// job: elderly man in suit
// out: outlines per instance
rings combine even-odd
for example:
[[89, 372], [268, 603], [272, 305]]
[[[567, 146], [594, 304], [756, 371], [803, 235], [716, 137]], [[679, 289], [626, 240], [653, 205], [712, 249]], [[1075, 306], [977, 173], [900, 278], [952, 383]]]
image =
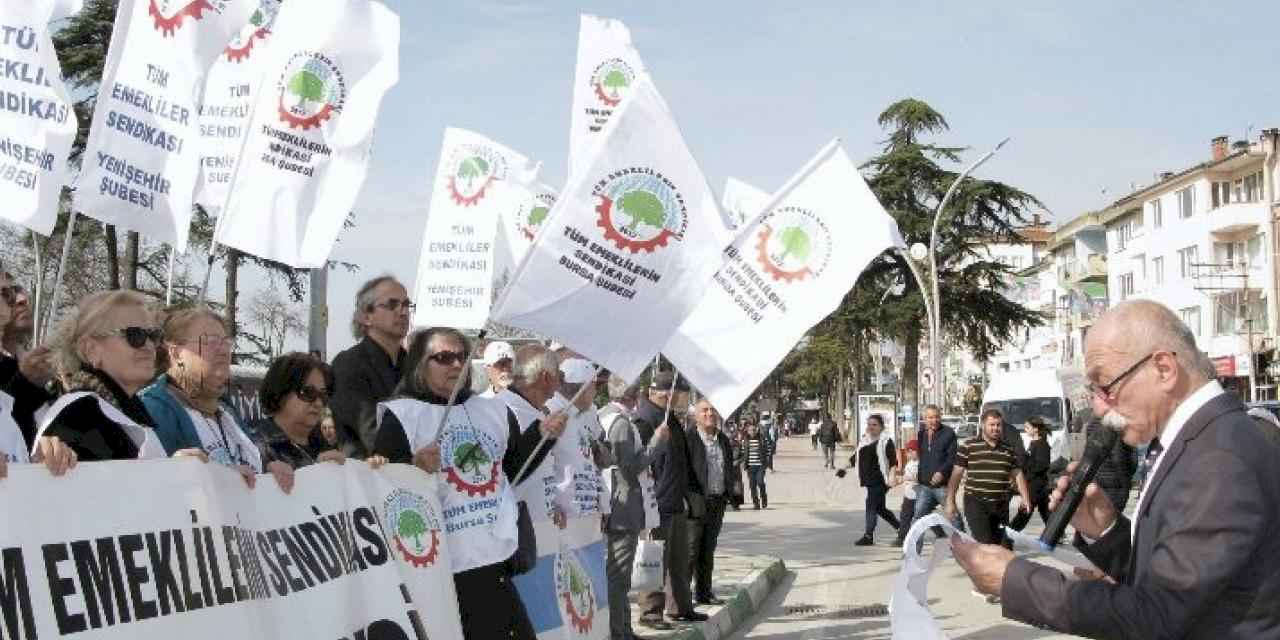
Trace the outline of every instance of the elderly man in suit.
[[690, 491], [691, 514], [688, 521], [691, 573], [693, 577], [695, 602], [712, 606], [724, 603], [714, 595], [712, 584], [715, 552], [729, 496], [733, 470], [732, 443], [720, 428], [722, 418], [705, 396], [696, 403], [694, 413], [695, 428], [685, 432], [693, 474]]
[[[1197, 347], [1194, 336], [1170, 309], [1151, 301], [1131, 301], [1112, 308], [1093, 326], [1086, 341], [1086, 371], [1095, 412], [1130, 445], [1149, 443], [1155, 454], [1150, 480], [1139, 495], [1133, 521], [1120, 514], [1097, 484], [1091, 484], [1071, 523], [1081, 535], [1077, 547], [1107, 574], [1103, 579], [1072, 581], [1057, 570], [1020, 559], [999, 547], [952, 541], [954, 555], [981, 592], [1001, 595], [1004, 616], [1061, 632], [1096, 638], [1195, 638], [1267, 640], [1280, 638], [1280, 446], [1280, 431], [1262, 428], [1247, 416], [1244, 406], [1215, 381], [1213, 366]], [[1063, 477], [1053, 499], [1060, 500], [1069, 480]]]

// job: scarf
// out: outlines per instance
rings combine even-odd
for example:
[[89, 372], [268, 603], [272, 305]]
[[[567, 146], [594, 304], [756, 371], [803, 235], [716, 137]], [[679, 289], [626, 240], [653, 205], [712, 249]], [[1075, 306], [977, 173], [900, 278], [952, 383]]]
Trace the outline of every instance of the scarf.
[[127, 417], [138, 425], [154, 429], [155, 424], [142, 401], [135, 395], [129, 395], [105, 372], [84, 363], [80, 370], [67, 376], [67, 392], [83, 391], [93, 393], [122, 412]]
[[[891, 438], [887, 431], [882, 430], [878, 438], [875, 442], [875, 451], [879, 470], [887, 485], [890, 481], [889, 467], [887, 457], [885, 452], [887, 443], [891, 442]], [[860, 449], [872, 443], [868, 433], [864, 432], [860, 435], [859, 448]]]

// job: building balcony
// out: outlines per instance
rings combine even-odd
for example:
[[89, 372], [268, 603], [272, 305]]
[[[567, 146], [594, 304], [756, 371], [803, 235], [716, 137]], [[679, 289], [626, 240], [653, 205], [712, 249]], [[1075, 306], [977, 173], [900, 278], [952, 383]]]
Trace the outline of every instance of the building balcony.
[[1255, 203], [1237, 203], [1221, 206], [1208, 212], [1210, 233], [1225, 235], [1261, 230], [1268, 222], [1267, 208], [1262, 202]]
[[1092, 254], [1083, 259], [1073, 259], [1068, 261], [1059, 268], [1059, 279], [1070, 284], [1078, 284], [1084, 282], [1094, 282], [1106, 284], [1107, 278], [1107, 257], [1099, 254]]

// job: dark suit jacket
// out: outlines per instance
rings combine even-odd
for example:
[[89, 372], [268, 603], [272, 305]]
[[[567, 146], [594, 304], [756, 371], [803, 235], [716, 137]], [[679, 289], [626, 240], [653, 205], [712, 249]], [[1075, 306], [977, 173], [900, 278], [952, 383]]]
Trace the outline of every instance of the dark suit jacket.
[[[690, 492], [706, 496], [708, 472], [708, 459], [705, 445], [696, 426], [692, 426], [686, 430], [685, 437], [688, 446], [690, 462], [693, 472], [690, 481]], [[734, 470], [733, 461], [733, 445], [722, 430], [717, 432], [716, 441], [721, 450], [723, 465], [724, 491], [722, 495], [728, 495], [731, 490]]]
[[1280, 430], [1257, 426], [1234, 395], [1224, 394], [1211, 400], [1192, 415], [1174, 442], [1167, 444], [1157, 475], [1150, 479], [1140, 512], [1136, 539], [1130, 544], [1131, 521], [1123, 517], [1103, 538], [1080, 550], [1118, 582], [1068, 580], [1060, 571], [1019, 559], [1009, 564], [1001, 589], [1004, 616], [1063, 632], [1094, 638], [1193, 638], [1269, 640], [1280, 636]]
[[340, 353], [334, 358], [332, 366], [335, 378], [335, 386], [331, 404], [339, 446], [346, 455], [363, 459], [373, 450], [377, 428], [375, 411], [377, 403], [391, 397], [400, 379], [400, 367], [406, 354], [402, 348], [394, 364], [377, 343], [367, 337], [356, 345]]

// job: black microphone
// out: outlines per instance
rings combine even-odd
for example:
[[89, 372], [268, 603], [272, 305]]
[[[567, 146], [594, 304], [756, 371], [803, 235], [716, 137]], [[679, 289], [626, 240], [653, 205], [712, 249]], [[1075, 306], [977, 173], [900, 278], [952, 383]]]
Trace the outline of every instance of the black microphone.
[[1066, 492], [1060, 503], [1050, 516], [1039, 539], [1041, 546], [1047, 550], [1052, 550], [1064, 533], [1067, 526], [1084, 496], [1086, 487], [1094, 480], [1102, 463], [1110, 454], [1120, 436], [1120, 432], [1104, 425], [1095, 419], [1089, 426], [1091, 433], [1080, 462], [1072, 476]]

